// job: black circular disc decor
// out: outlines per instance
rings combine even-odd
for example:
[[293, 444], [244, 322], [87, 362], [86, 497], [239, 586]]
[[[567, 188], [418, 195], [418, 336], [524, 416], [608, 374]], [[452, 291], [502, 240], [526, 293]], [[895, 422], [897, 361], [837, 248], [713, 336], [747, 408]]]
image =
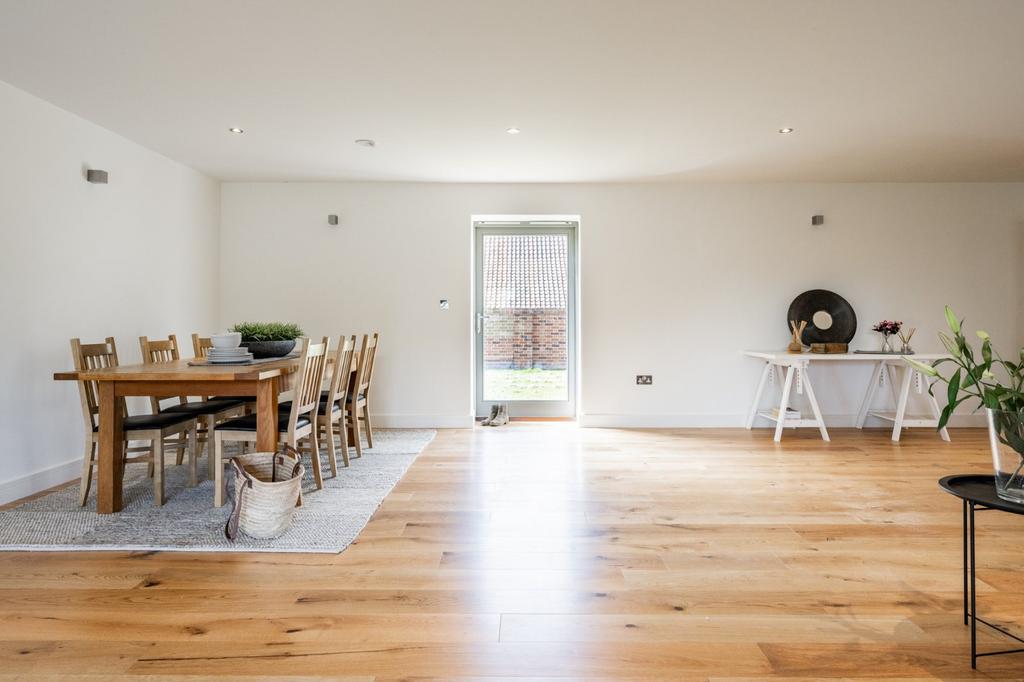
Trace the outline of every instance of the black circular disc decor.
[[807, 325], [802, 335], [803, 344], [820, 343], [849, 343], [854, 337], [857, 327], [856, 315], [851, 305], [841, 296], [831, 291], [819, 289], [802, 292], [792, 301], [787, 314], [787, 328], [791, 319], [799, 325], [800, 321], [806, 321]]

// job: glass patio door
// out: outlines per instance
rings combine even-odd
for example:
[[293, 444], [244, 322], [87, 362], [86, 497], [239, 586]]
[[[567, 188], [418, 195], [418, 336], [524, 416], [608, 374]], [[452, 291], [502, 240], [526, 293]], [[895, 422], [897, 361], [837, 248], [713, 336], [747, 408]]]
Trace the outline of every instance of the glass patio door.
[[575, 417], [576, 376], [575, 329], [575, 246], [576, 224], [568, 222], [518, 223], [475, 223], [476, 331], [476, 411], [478, 417], [487, 416], [493, 404], [506, 403], [511, 417]]

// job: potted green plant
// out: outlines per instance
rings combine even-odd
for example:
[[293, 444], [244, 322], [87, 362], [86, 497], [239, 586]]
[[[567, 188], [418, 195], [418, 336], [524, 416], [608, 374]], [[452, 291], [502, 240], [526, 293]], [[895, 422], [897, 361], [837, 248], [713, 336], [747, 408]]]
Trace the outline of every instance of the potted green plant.
[[[1006, 360], [993, 349], [989, 335], [983, 331], [975, 332], [981, 343], [980, 358], [963, 334], [963, 321], [947, 306], [945, 310], [946, 321], [953, 336], [940, 332], [940, 338], [950, 356], [936, 361], [933, 366], [906, 359], [914, 368], [947, 384], [947, 404], [940, 414], [939, 428], [944, 427], [955, 409], [965, 401], [974, 400], [987, 411], [990, 444], [995, 472], [996, 491], [1000, 498], [1024, 504], [1024, 382], [1024, 348], [1020, 349], [1014, 361]], [[937, 367], [943, 364], [953, 365], [956, 370], [948, 376], [941, 375]]]
[[245, 347], [252, 353], [254, 358], [263, 358], [282, 357], [287, 355], [295, 348], [296, 340], [304, 335], [303, 330], [297, 325], [292, 323], [270, 322], [243, 322], [233, 326], [230, 331], [241, 333], [241, 346]]

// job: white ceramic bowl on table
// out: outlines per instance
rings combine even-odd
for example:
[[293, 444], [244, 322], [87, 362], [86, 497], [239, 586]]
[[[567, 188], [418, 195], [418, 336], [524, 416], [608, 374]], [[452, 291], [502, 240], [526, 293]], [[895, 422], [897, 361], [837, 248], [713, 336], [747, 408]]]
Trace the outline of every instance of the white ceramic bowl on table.
[[239, 347], [241, 343], [241, 333], [237, 332], [229, 332], [227, 333], [211, 335], [211, 341], [214, 348], [223, 349], [230, 349]]

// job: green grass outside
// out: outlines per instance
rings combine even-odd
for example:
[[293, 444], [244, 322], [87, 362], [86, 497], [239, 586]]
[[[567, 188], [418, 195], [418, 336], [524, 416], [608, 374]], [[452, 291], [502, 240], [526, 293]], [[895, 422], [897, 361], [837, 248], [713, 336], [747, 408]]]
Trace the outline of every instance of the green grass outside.
[[533, 368], [535, 369], [484, 369], [484, 399], [490, 401], [535, 400], [566, 400], [568, 396], [567, 387], [567, 370], [549, 370]]

